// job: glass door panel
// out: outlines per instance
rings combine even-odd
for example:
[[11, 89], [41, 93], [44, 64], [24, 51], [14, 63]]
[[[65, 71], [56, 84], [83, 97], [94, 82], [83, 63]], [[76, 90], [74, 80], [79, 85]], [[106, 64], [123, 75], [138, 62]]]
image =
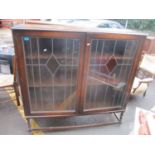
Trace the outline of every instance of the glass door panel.
[[79, 65], [80, 45], [80, 39], [55, 38], [46, 38], [36, 37], [24, 36], [22, 39], [26, 63], [27, 77], [28, 80], [29, 96], [31, 111], [76, 111], [77, 98], [76, 94], [77, 86], [77, 77]]
[[123, 40], [103, 39], [92, 39], [91, 42], [90, 55], [90, 59], [88, 68], [87, 79], [87, 85], [86, 94], [84, 102], [84, 110], [95, 109], [105, 109], [111, 107], [121, 106], [122, 104], [125, 90], [129, 76], [135, 54], [138, 46], [138, 42], [134, 40]]

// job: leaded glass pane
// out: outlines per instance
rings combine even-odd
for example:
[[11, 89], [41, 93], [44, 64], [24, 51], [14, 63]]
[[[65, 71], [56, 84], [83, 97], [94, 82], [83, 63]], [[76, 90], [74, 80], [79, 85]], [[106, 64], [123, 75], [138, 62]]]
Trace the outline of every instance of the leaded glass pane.
[[77, 86], [77, 76], [79, 63], [80, 43], [80, 39], [52, 38], [47, 38], [33, 37], [25, 36], [22, 38], [24, 51], [26, 62], [27, 77], [28, 81], [29, 96], [31, 111], [75, 111], [75, 109], [77, 102], [76, 90]]
[[127, 85], [127, 83], [132, 66], [132, 65], [137, 48], [138, 44], [138, 42], [134, 40], [120, 40], [100, 39], [92, 39], [91, 44], [91, 49], [90, 54], [91, 54], [88, 74], [87, 75], [87, 88], [84, 106], [84, 109], [108, 108], [110, 107], [121, 106], [123, 103], [123, 99], [125, 91], [124, 91]]

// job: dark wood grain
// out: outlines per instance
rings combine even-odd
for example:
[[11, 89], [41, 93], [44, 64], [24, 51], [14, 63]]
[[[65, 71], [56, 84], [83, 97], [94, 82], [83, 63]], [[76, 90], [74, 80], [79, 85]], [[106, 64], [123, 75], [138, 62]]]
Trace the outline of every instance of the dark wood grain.
[[26, 30], [33, 31], [46, 31], [44, 32], [48, 31], [63, 32], [83, 32], [94, 33], [98, 33], [98, 35], [102, 34], [102, 33], [111, 35], [115, 35], [118, 34], [118, 35], [123, 37], [123, 34], [128, 35], [132, 35], [133, 37], [133, 35], [137, 36], [142, 35], [140, 36], [145, 36], [145, 34], [137, 31], [121, 29], [109, 29], [103, 28], [105, 29], [99, 28], [87, 28], [76, 26], [72, 26], [57, 24], [46, 25], [30, 24], [20, 24], [22, 25], [17, 25], [11, 28], [14, 30], [21, 30], [28, 31]]

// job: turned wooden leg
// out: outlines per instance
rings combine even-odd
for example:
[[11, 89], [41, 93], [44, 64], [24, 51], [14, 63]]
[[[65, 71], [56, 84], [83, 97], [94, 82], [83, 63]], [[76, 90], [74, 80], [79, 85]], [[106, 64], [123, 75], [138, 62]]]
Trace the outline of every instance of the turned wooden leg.
[[31, 122], [31, 118], [27, 118], [26, 121], [27, 119], [28, 131], [32, 134]]
[[119, 121], [120, 119], [120, 124], [122, 121], [123, 116], [124, 112], [125, 111], [121, 112], [120, 117]]
[[19, 94], [19, 90], [18, 85], [16, 82], [14, 85], [15, 94], [16, 96], [17, 106], [20, 106]]

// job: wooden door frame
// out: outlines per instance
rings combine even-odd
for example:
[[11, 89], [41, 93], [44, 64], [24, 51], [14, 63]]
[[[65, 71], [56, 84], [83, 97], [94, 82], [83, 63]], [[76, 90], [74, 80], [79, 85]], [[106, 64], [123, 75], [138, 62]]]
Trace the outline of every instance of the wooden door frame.
[[81, 113], [86, 113], [90, 112], [91, 113], [104, 112], [108, 111], [112, 109], [122, 110], [126, 108], [126, 104], [122, 105], [124, 106], [113, 107], [105, 109], [106, 108], [100, 108], [96, 109], [94, 108], [86, 110], [84, 108], [85, 100], [87, 89], [87, 74], [89, 71], [89, 66], [91, 50], [91, 40], [94, 39], [106, 39], [123, 40], [123, 39], [130, 40], [135, 40], [139, 41], [138, 48], [136, 52], [132, 67], [129, 75], [131, 78], [127, 84], [126, 90], [125, 91], [127, 94], [125, 98], [124, 103], [126, 102], [129, 96], [131, 89], [134, 78], [135, 75], [138, 67], [139, 62], [141, 58], [141, 54], [143, 46], [142, 46], [145, 40], [145, 36], [133, 35], [127, 34], [123, 34], [105, 33], [87, 33], [86, 42], [86, 46], [85, 51], [86, 49], [85, 56], [85, 60], [83, 72], [83, 80], [81, 88], [81, 100], [80, 98], [81, 104]]
[[[16, 58], [18, 67], [19, 75], [19, 80], [21, 87], [22, 97], [24, 104], [23, 103], [25, 115], [26, 117], [33, 116], [46, 115], [51, 116], [64, 115], [70, 115], [77, 114], [80, 112], [81, 106], [80, 102], [81, 90], [81, 84], [83, 80], [83, 71], [85, 50], [85, 41], [86, 33], [80, 32], [69, 32], [61, 31], [63, 32], [51, 31], [42, 31], [36, 30], [38, 31], [26, 30], [13, 30], [12, 33], [13, 33], [13, 37], [15, 48]], [[77, 76], [76, 94], [77, 98], [77, 102], [75, 112], [69, 111], [53, 111], [49, 112], [44, 111], [32, 112], [30, 106], [29, 93], [28, 86], [28, 82], [25, 63], [25, 58], [23, 50], [22, 41], [22, 36], [29, 36], [36, 37], [34, 36], [41, 37], [48, 37], [61, 38], [80, 39], [80, 54], [78, 71]]]

